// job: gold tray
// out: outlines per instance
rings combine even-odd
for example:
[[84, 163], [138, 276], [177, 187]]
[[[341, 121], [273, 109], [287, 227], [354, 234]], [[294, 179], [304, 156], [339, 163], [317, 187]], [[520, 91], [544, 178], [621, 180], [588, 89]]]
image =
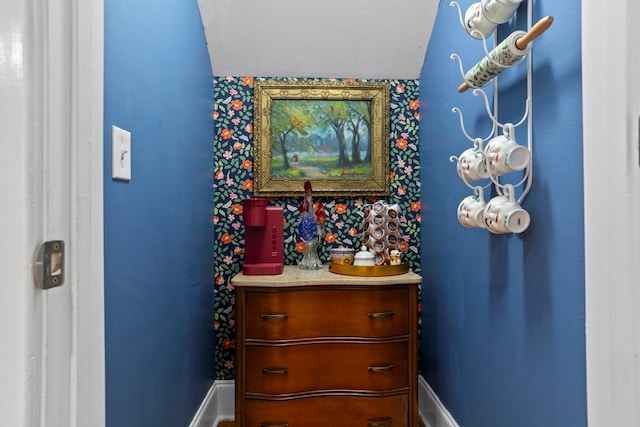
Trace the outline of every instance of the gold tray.
[[386, 265], [364, 266], [359, 266], [336, 264], [330, 262], [328, 269], [332, 273], [345, 275], [374, 277], [375, 276], [383, 276], [398, 275], [406, 273], [409, 269], [408, 262], [405, 261], [398, 265]]

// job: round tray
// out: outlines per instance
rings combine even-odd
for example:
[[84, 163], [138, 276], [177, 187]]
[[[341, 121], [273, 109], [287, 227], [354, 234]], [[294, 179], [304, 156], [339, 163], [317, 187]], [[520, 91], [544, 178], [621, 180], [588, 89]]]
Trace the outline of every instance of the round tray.
[[366, 276], [370, 277], [377, 276], [383, 276], [398, 275], [406, 273], [409, 269], [408, 264], [406, 261], [398, 265], [387, 265], [365, 266], [342, 265], [329, 262], [328, 270], [333, 273], [345, 275], [358, 276]]

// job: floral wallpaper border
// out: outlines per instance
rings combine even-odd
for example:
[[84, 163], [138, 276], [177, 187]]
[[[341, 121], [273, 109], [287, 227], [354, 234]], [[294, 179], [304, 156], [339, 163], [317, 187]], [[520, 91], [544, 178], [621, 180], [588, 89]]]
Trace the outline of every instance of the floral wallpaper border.
[[[272, 78], [237, 77], [215, 77], [213, 115], [215, 126], [214, 151], [214, 222], [216, 238], [214, 244], [214, 296], [215, 304], [214, 325], [216, 332], [216, 380], [229, 380], [235, 378], [235, 293], [230, 281], [242, 268], [244, 242], [244, 230], [242, 222], [242, 200], [253, 196], [253, 85], [255, 80], [276, 80]], [[418, 139], [420, 118], [419, 105], [419, 88], [417, 80], [386, 80], [390, 85], [390, 196], [384, 199], [389, 203], [399, 203], [401, 210], [401, 245], [406, 258], [414, 272], [420, 273], [420, 168]], [[329, 249], [338, 245], [359, 246], [362, 225], [361, 208], [379, 198], [321, 198], [313, 198], [322, 202], [327, 210], [326, 235], [319, 251], [320, 257], [327, 260]], [[283, 206], [285, 214], [285, 265], [295, 265], [301, 257], [304, 246], [297, 234], [297, 208], [302, 198], [269, 199], [269, 205]], [[332, 80], [328, 79], [276, 79], [281, 80]]]

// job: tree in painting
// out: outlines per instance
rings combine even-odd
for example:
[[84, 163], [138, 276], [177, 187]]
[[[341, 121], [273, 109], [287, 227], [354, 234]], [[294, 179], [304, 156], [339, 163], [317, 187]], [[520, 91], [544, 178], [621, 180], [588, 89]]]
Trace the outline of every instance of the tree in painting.
[[[318, 177], [370, 175], [371, 156], [369, 147], [370, 141], [370, 103], [366, 101], [289, 100], [274, 100], [272, 107], [272, 146], [273, 158], [282, 160], [281, 170], [273, 174], [277, 176], [313, 176]], [[366, 154], [363, 160], [362, 153], [366, 150]]]
[[[352, 163], [362, 163], [361, 154], [361, 144], [363, 140], [361, 132], [362, 128], [367, 132], [370, 128], [370, 111], [371, 105], [367, 102], [362, 102], [358, 103], [353, 103], [349, 105], [349, 111], [348, 126], [352, 135], [351, 147], [352, 145]], [[371, 150], [367, 149], [366, 154], [365, 162], [370, 164], [371, 158]]]
[[299, 105], [288, 102], [274, 102], [272, 110], [272, 133], [273, 141], [272, 150], [279, 153], [283, 158], [283, 168], [288, 169], [291, 167], [289, 163], [289, 153], [294, 150], [304, 148], [304, 141], [301, 137], [308, 136], [310, 128], [315, 124], [313, 115], [311, 115], [307, 105]]

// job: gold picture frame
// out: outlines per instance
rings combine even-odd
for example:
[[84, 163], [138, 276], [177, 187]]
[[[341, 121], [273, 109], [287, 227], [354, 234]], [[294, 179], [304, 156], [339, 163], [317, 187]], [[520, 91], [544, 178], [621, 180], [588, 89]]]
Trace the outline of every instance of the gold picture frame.
[[389, 192], [389, 84], [384, 82], [310, 81], [255, 81], [254, 86], [254, 196], [262, 197], [300, 196], [304, 194], [304, 181], [309, 179], [313, 188], [314, 195], [351, 197], [362, 196], [387, 196]]

